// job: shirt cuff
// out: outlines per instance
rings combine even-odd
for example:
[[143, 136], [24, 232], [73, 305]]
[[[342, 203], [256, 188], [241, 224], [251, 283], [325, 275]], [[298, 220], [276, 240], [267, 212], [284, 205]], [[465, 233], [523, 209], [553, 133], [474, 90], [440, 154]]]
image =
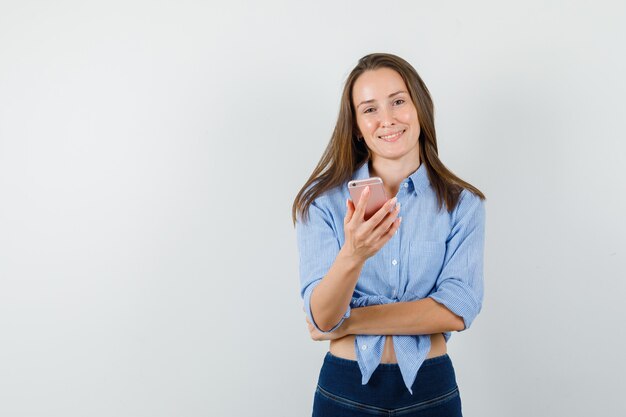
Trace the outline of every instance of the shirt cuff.
[[466, 288], [464, 284], [458, 281], [449, 280], [436, 291], [428, 296], [437, 302], [443, 305], [455, 314], [463, 319], [465, 327], [463, 330], [467, 330], [471, 325], [474, 319], [478, 315], [481, 306], [473, 297], [470, 289]]
[[309, 320], [318, 331], [322, 333], [330, 333], [334, 331], [341, 326], [345, 319], [350, 318], [351, 308], [349, 304], [346, 311], [338, 323], [329, 330], [328, 331], [324, 331], [320, 329], [313, 318], [310, 303], [311, 295], [313, 291], [317, 284], [309, 286], [309, 287], [306, 291], [303, 298], [305, 311]]

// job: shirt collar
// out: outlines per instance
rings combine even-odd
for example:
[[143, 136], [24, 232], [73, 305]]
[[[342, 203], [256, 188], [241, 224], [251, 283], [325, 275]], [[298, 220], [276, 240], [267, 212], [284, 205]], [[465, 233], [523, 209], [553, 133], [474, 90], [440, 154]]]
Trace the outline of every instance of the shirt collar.
[[[407, 182], [408, 184], [409, 191], [413, 191], [415, 194], [419, 194], [430, 185], [430, 181], [428, 177], [426, 165], [422, 161], [417, 170], [412, 173], [409, 177], [402, 181], [403, 183]], [[365, 160], [356, 170], [353, 176], [353, 180], [358, 180], [365, 179], [370, 177], [369, 168], [369, 160]]]

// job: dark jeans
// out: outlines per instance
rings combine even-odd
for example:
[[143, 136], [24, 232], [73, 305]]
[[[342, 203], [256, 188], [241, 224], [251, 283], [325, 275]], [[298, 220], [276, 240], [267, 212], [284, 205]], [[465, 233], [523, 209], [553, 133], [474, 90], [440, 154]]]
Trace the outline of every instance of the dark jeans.
[[325, 356], [314, 398], [313, 417], [397, 416], [461, 417], [461, 401], [451, 360], [447, 354], [425, 360], [419, 370], [412, 387], [413, 395], [406, 388], [398, 364], [380, 364], [366, 385], [361, 385], [361, 373], [357, 362], [337, 357], [328, 352]]

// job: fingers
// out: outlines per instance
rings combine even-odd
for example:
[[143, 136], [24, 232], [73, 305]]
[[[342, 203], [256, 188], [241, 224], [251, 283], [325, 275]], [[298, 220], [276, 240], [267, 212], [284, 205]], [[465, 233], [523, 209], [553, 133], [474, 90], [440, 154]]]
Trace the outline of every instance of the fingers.
[[402, 221], [402, 217], [399, 217], [395, 219], [391, 225], [391, 226], [384, 235], [383, 238], [385, 242], [386, 242], [392, 238], [399, 228]]
[[364, 220], [365, 212], [370, 195], [370, 190], [369, 186], [366, 186], [360, 195], [359, 200], [357, 204], [355, 209], [355, 213], [354, 213], [357, 218], [361, 220]]
[[391, 212], [393, 212], [393, 210], [396, 205], [397, 201], [397, 197], [393, 197], [393, 198], [387, 201], [368, 221], [375, 227]]
[[347, 206], [346, 214], [344, 218], [344, 225], [345, 225], [350, 222], [355, 211], [354, 203], [349, 199], [346, 199], [346, 208]]
[[379, 231], [381, 234], [377, 239], [376, 247], [376, 251], [380, 250], [396, 233], [399, 229], [403, 217], [394, 218], [389, 227], [383, 230], [382, 226]]
[[347, 211], [344, 220], [344, 230], [346, 238], [346, 244], [350, 244], [350, 250], [365, 259], [376, 253], [393, 235], [398, 230], [399, 224], [397, 220], [399, 214], [400, 208], [396, 197], [389, 200], [372, 216], [366, 221], [364, 220], [366, 208], [370, 197], [370, 187], [365, 187], [360, 195], [356, 205], [349, 199], [346, 200]]
[[397, 204], [392, 211], [387, 213], [381, 222], [376, 226], [372, 232], [373, 237], [379, 237], [383, 235], [387, 232], [394, 222], [399, 214], [400, 210], [400, 206], [401, 205]]

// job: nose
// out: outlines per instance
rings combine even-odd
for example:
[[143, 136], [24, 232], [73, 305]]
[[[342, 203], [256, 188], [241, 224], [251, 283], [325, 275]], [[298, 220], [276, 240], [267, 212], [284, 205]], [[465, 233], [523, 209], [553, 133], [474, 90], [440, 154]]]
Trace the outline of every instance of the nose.
[[394, 116], [393, 111], [394, 110], [386, 108], [382, 108], [379, 113], [380, 117], [380, 122], [382, 127], [386, 127], [390, 126], [394, 124]]

